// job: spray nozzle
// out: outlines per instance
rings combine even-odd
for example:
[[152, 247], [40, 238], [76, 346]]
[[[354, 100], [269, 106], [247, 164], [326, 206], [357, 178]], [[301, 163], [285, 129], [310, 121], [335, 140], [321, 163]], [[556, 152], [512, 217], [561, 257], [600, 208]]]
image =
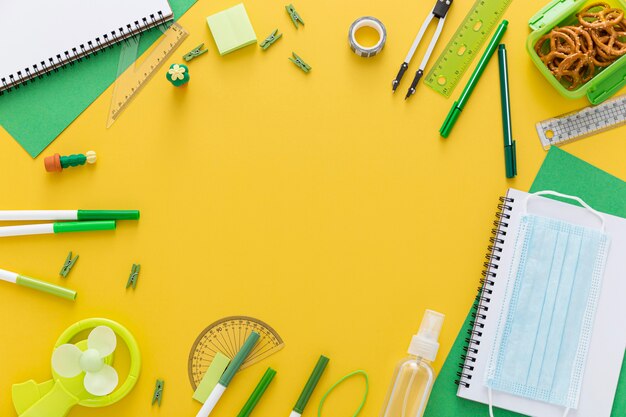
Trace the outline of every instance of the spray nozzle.
[[445, 315], [432, 310], [426, 310], [421, 323], [418, 333], [413, 336], [408, 352], [409, 354], [422, 357], [427, 360], [432, 361], [435, 359], [439, 348], [438, 340], [445, 317]]

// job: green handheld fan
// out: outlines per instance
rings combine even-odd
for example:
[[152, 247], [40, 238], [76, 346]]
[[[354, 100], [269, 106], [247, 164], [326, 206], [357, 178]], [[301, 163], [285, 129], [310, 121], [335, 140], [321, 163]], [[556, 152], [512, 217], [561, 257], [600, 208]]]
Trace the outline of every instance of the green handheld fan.
[[[103, 407], [119, 401], [129, 393], [137, 382], [141, 365], [140, 352], [136, 341], [130, 332], [118, 323], [107, 319], [93, 318], [76, 323], [66, 330], [56, 342], [51, 362], [53, 379], [49, 381], [39, 384], [32, 380], [13, 386], [12, 393], [14, 406], [19, 417], [65, 417], [74, 405], [90, 407]], [[127, 346], [130, 354], [130, 367], [128, 375], [122, 385], [118, 387], [119, 379], [117, 371], [113, 366], [113, 356], [117, 343], [117, 335], [121, 338]], [[70, 343], [80, 332], [92, 329], [86, 340], [81, 340], [74, 344]]]

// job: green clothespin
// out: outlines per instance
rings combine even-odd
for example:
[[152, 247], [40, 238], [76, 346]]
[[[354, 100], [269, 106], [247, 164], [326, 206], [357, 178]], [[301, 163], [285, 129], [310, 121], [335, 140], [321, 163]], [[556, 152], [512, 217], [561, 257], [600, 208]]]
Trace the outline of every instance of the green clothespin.
[[209, 51], [206, 49], [202, 50], [204, 43], [203, 43], [198, 46], [183, 56], [184, 61], [190, 61], [195, 58]]
[[301, 17], [298, 13], [295, 8], [292, 4], [288, 4], [290, 5], [285, 6], [285, 8], [291, 19], [295, 27], [298, 28], [298, 23], [302, 24], [303, 25], [305, 24]]
[[268, 48], [280, 38], [282, 37], [282, 33], [278, 35], [278, 29], [275, 29], [260, 45], [260, 47], [264, 50], [268, 49]]
[[313, 68], [310, 66], [300, 57], [294, 52], [292, 52], [293, 58], [291, 57], [287, 58], [291, 61], [304, 72], [307, 73]]
[[133, 289], [135, 289], [137, 284], [138, 276], [141, 268], [141, 264], [133, 264], [127, 283], [126, 288], [128, 288], [132, 285]]
[[160, 379], [157, 379], [155, 387], [152, 402], [152, 406], [153, 404], [158, 403], [159, 408], [161, 404], [161, 403], [164, 386], [164, 381]]
[[73, 253], [72, 255], [72, 251], [70, 251], [67, 257], [59, 274], [63, 277], [66, 278], [72, 268], [79, 257], [79, 255], [77, 255], [72, 259]]

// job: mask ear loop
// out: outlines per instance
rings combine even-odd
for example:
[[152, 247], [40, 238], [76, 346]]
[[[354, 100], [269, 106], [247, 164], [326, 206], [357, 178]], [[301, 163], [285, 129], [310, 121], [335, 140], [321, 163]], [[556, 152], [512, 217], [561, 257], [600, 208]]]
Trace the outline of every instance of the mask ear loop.
[[605, 220], [602, 214], [591, 207], [584, 201], [580, 198], [576, 196], [568, 195], [564, 194], [554, 191], [548, 190], [544, 190], [546, 191], [541, 191], [528, 195], [524, 205], [524, 213], [528, 213], [528, 202], [532, 197], [544, 195], [551, 195], [576, 201], [593, 214], [598, 217], [601, 223], [601, 231], [605, 233]]
[[365, 378], [365, 390], [364, 394], [363, 399], [359, 406], [355, 412], [352, 417], [357, 417], [363, 408], [366, 402], [369, 391], [369, 378], [367, 373], [363, 370], [357, 370], [343, 377], [332, 386], [323, 396], [320, 402], [318, 410], [318, 417], [321, 417], [322, 413], [322, 409], [325, 402], [330, 393], [335, 390], [338, 386], [348, 379], [354, 376], [361, 375]]

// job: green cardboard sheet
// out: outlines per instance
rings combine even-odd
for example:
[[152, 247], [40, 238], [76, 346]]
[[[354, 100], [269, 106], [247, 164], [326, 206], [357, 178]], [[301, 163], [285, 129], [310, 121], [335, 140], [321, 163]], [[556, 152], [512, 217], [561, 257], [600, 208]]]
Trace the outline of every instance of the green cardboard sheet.
[[[67, 67], [12, 91], [0, 96], [0, 124], [33, 158], [40, 154], [56, 137], [113, 83], [116, 78], [121, 47], [117, 45]], [[163, 34], [156, 28], [142, 33], [138, 52], [143, 53]], [[193, 5], [196, 0], [168, 0], [177, 20]], [[106, 119], [103, 113], [103, 127]]]
[[[556, 147], [551, 147], [529, 191], [553, 190], [566, 194], [579, 196], [591, 206], [602, 212], [626, 218], [626, 182], [619, 179], [587, 163]], [[456, 383], [458, 368], [467, 336], [466, 329], [470, 328], [471, 315], [470, 311], [434, 385], [424, 417], [476, 417], [489, 415], [488, 406], [483, 404], [456, 397], [457, 387]], [[625, 357], [613, 406], [611, 417], [626, 417], [626, 358]], [[497, 409], [497, 417], [521, 417], [518, 413]]]

